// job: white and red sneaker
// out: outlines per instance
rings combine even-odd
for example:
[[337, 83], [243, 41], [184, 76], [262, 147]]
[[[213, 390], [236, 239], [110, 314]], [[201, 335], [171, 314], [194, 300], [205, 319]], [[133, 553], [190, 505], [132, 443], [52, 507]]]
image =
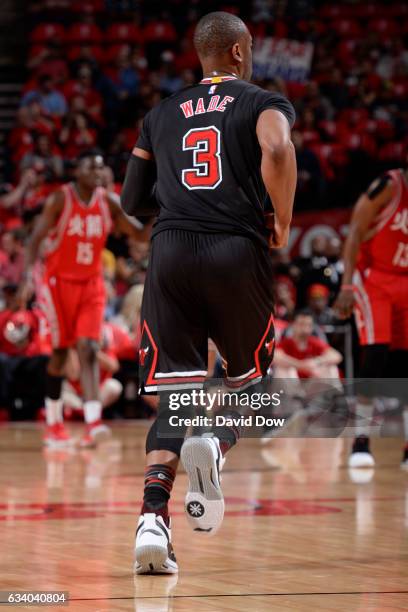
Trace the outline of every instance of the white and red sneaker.
[[137, 574], [176, 574], [178, 571], [178, 567], [171, 541], [171, 521], [167, 527], [162, 517], [153, 513], [146, 513], [140, 516], [136, 533], [135, 550], [135, 557], [134, 572]]
[[43, 438], [43, 442], [45, 446], [52, 448], [63, 448], [72, 445], [72, 440], [69, 434], [65, 428], [64, 423], [58, 422], [47, 426], [45, 434]]
[[82, 448], [95, 448], [99, 444], [105, 441], [111, 437], [112, 433], [110, 428], [100, 420], [90, 423], [86, 424], [86, 428], [84, 433], [78, 445]]

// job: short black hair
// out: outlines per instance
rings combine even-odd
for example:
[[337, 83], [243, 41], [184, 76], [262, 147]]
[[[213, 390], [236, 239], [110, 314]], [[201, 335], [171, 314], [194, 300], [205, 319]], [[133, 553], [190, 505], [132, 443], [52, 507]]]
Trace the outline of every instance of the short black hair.
[[299, 316], [308, 317], [312, 317], [310, 318], [314, 319], [314, 315], [313, 311], [309, 308], [303, 308], [301, 309], [296, 311], [293, 318], [294, 320]]
[[80, 153], [78, 157], [77, 158], [77, 164], [79, 165], [84, 159], [96, 157], [102, 157], [104, 160], [104, 155], [102, 151], [100, 149], [96, 148], [91, 148], [93, 149], [88, 149]]
[[237, 16], [227, 12], [219, 11], [212, 12], [202, 17], [197, 24], [194, 35], [194, 44], [197, 52], [200, 57], [205, 57], [218, 56], [230, 49], [247, 30], [245, 23]]

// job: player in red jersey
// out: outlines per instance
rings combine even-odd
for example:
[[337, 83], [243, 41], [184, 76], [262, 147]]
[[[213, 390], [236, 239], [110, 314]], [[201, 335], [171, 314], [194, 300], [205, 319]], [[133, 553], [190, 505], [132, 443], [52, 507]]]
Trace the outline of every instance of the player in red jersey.
[[[389, 351], [393, 351], [393, 376], [405, 378], [407, 373], [408, 343], [408, 172], [402, 168], [389, 171], [372, 183], [367, 192], [359, 198], [352, 215], [349, 232], [344, 249], [344, 263], [345, 267], [342, 285], [335, 307], [340, 317], [347, 319], [355, 309], [361, 344], [364, 348], [360, 378], [379, 378], [383, 376]], [[350, 467], [369, 467], [375, 464], [369, 446], [369, 425], [373, 412], [373, 401], [366, 396], [360, 396], [357, 401], [356, 416], [363, 425], [357, 425], [357, 434], [349, 461]], [[408, 439], [408, 413], [407, 408], [404, 412], [404, 427]], [[408, 445], [404, 450], [403, 464], [408, 465]]]
[[68, 351], [71, 346], [76, 346], [81, 364], [81, 381], [84, 397], [84, 411], [87, 427], [85, 438], [95, 441], [109, 434], [109, 429], [101, 423], [101, 404], [99, 396], [99, 370], [97, 355], [101, 333], [105, 303], [105, 291], [102, 273], [101, 254], [112, 226], [130, 237], [140, 240], [147, 239], [149, 229], [124, 214], [117, 199], [102, 187], [105, 166], [102, 156], [94, 152], [87, 152], [79, 158], [75, 180], [50, 195], [39, 218], [27, 248], [26, 279], [22, 292], [26, 295], [31, 283], [33, 266], [38, 256], [41, 243], [45, 238], [45, 274], [41, 299], [51, 328], [53, 351], [48, 365], [46, 407], [47, 427], [45, 443], [54, 446], [69, 443], [69, 438], [63, 425], [61, 390]]

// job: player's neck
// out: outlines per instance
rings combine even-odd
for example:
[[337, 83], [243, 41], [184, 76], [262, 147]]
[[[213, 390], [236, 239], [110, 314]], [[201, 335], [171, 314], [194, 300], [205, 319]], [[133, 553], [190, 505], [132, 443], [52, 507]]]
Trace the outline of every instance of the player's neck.
[[233, 76], [239, 79], [239, 76], [235, 67], [227, 65], [223, 66], [218, 65], [216, 66], [210, 64], [208, 65], [203, 65], [203, 78], [207, 78], [217, 76]]
[[88, 205], [92, 199], [93, 193], [94, 190], [81, 186], [78, 182], [74, 182], [74, 187], [79, 197], [82, 202]]

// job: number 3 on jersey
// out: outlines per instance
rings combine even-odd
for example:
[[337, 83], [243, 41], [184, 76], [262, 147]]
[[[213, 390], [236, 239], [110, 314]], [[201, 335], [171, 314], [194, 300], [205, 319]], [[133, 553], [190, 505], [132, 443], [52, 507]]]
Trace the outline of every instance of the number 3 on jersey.
[[214, 126], [202, 128], [193, 128], [186, 133], [183, 138], [183, 151], [193, 150], [193, 167], [182, 171], [182, 182], [186, 188], [190, 190], [199, 189], [214, 189], [219, 185], [222, 180], [222, 170], [220, 152], [221, 138], [220, 131]]

